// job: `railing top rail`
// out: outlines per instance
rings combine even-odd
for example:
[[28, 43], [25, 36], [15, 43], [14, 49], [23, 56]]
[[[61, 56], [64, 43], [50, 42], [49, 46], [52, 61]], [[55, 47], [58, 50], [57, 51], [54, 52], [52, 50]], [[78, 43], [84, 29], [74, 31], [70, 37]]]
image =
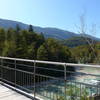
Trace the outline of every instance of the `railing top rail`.
[[96, 68], [100, 68], [100, 65], [94, 65], [90, 64], [92, 65], [88, 64], [81, 64], [69, 63], [55, 62], [50, 61], [46, 61], [34, 60], [24, 59], [16, 58], [4, 57], [0, 56], [0, 59], [11, 60], [21, 61], [28, 62], [33, 62], [37, 63], [46, 64], [58, 65], [67, 66], [80, 67], [85, 67]]

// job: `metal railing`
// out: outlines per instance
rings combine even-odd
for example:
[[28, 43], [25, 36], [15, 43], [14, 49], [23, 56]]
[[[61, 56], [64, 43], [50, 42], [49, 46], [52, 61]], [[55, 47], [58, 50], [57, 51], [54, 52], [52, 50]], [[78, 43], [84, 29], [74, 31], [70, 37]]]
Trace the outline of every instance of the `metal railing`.
[[100, 65], [91, 65], [81, 64], [63, 63], [57, 62], [43, 61], [35, 60], [23, 59], [4, 57], [0, 57], [0, 79], [1, 81], [6, 83], [21, 90], [33, 95], [35, 99], [36, 98], [40, 98], [44, 100], [100, 100], [100, 85], [99, 81], [95, 84], [87, 83], [83, 81], [83, 82], [77, 80], [76, 78], [78, 75], [81, 79], [82, 76], [90, 76], [100, 78], [100, 75], [91, 73], [79, 72], [76, 71], [76, 68], [98, 68], [96, 69], [100, 70]]

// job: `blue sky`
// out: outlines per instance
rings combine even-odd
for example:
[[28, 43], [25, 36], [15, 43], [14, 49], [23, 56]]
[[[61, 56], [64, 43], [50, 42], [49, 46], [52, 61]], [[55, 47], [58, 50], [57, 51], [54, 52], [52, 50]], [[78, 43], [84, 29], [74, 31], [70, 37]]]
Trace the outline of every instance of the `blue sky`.
[[[91, 24], [96, 24], [96, 34], [93, 36], [100, 37], [99, 31], [100, 29], [100, 0], [0, 0], [0, 18], [13, 20], [23, 22], [27, 24], [31, 24], [36, 26], [47, 27], [54, 27], [63, 29], [75, 32], [78, 32], [79, 30], [77, 26], [76, 28], [76, 25], [79, 26], [79, 16], [85, 11], [86, 20], [87, 28], [89, 31], [91, 27], [93, 25]], [[88, 32], [90, 35], [91, 33], [88, 31]]]

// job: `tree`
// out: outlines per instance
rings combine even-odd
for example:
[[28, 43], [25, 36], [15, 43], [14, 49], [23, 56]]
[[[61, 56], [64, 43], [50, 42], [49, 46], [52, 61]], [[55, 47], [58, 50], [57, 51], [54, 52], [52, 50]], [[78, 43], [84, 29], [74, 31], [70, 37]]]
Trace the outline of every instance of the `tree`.
[[97, 52], [96, 48], [95, 51], [92, 51], [89, 45], [85, 45], [83, 46], [79, 46], [72, 49], [72, 53], [73, 57], [76, 57], [74, 58], [78, 61], [76, 62], [83, 63], [93, 63], [95, 58], [94, 56], [94, 52], [97, 57]]
[[59, 55], [60, 62], [75, 62], [74, 57], [73, 58], [69, 48], [66, 46], [61, 46], [60, 50]]
[[[44, 60], [54, 61], [63, 62], [70, 62], [71, 58], [71, 53], [68, 47], [64, 46], [61, 44], [56, 40], [51, 38], [47, 39], [45, 39], [43, 33], [39, 34], [36, 34], [36, 32], [30, 32], [26, 30], [20, 30], [20, 32], [18, 32], [14, 29], [10, 28], [6, 31], [4, 29], [0, 29], [0, 52], [2, 56], [7, 56], [21, 58], [35, 59]], [[19, 33], [21, 34], [16, 34]]]
[[71, 53], [68, 47], [64, 46], [63, 46], [56, 41], [56, 40], [50, 38], [48, 39], [47, 39], [43, 45], [39, 47], [41, 48], [39, 48], [37, 54], [37, 58], [40, 60], [47, 60], [51, 61], [66, 62], [70, 62], [71, 58], [70, 60], [71, 56]]
[[28, 32], [26, 30], [22, 30], [20, 33], [19, 37], [19, 41], [18, 41], [16, 53], [18, 54], [17, 57], [22, 58], [27, 58], [28, 57], [27, 52], [28, 47], [27, 42], [27, 36]]
[[33, 26], [31, 25], [29, 25], [29, 29], [28, 30], [29, 32], [33, 32], [34, 30], [33, 31]]
[[[87, 31], [87, 25], [85, 21], [87, 19], [85, 18], [85, 13], [81, 14], [80, 18], [79, 19], [80, 19], [80, 26], [79, 26], [79, 30], [78, 33], [80, 33], [82, 36], [84, 38], [88, 45], [89, 45], [89, 48], [91, 49], [92, 53], [93, 56], [92, 57], [94, 57], [92, 58], [93, 59], [93, 58], [97, 58], [97, 56], [95, 52], [95, 44], [93, 44], [94, 42], [93, 42], [94, 40], [91, 38], [91, 40], [88, 39], [87, 37], [89, 36], [87, 34], [89, 30], [89, 27]], [[95, 27], [96, 25], [92, 25], [92, 30], [91, 31], [92, 34], [95, 34], [96, 33], [96, 30], [95, 29], [97, 28]], [[84, 60], [85, 58], [83, 58]], [[87, 59], [86, 59], [87, 60]], [[98, 60], [98, 59], [97, 60]], [[88, 62], [88, 61], [87, 61]]]
[[6, 37], [6, 33], [4, 29], [1, 28], [0, 31], [0, 55], [3, 56], [3, 51], [5, 44]]
[[15, 57], [16, 55], [16, 34], [14, 29], [10, 28], [6, 31], [6, 35], [5, 38], [6, 36], [5, 40], [4, 44], [5, 44], [3, 48], [3, 56]]
[[21, 29], [18, 23], [16, 26], [16, 32], [19, 32]]
[[41, 39], [45, 42], [45, 38], [43, 33], [41, 31], [40, 37], [41, 35]]
[[48, 62], [49, 59], [48, 50], [46, 49], [44, 45], [42, 45], [38, 48], [37, 55], [37, 59], [40, 60], [47, 60]]

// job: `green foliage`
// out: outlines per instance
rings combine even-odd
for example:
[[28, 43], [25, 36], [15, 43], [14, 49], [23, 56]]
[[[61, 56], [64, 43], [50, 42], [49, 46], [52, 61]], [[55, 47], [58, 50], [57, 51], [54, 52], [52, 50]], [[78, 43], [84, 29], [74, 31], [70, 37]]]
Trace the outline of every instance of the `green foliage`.
[[16, 32], [19, 32], [21, 29], [19, 25], [17, 23], [16, 28]]
[[87, 39], [91, 44], [92, 40], [95, 44], [96, 43], [99, 41], [93, 40], [90, 38], [88, 38], [80, 36], [81, 37], [74, 37], [61, 41], [62, 43], [63, 44], [69, 47], [75, 47], [83, 45], [88, 45]]
[[72, 48], [68, 48], [68, 47], [63, 45], [56, 40], [51, 38], [47, 39], [46, 40], [42, 32], [40, 35], [33, 31], [33, 28], [30, 24], [29, 29], [30, 30], [20, 30], [22, 29], [18, 26], [20, 25], [16, 25], [16, 29], [13, 29], [11, 28], [7, 30], [5, 30], [1, 28], [0, 31], [0, 56], [5, 56], [21, 58], [35, 59], [44, 60], [52, 61], [65, 62], [72, 62], [89, 63], [95, 63], [100, 62], [100, 43], [94, 44], [93, 46], [95, 50], [93, 51], [90, 47], [89, 45], [85, 45]]
[[41, 60], [39, 59], [46, 61], [44, 60], [49, 60], [48, 57], [49, 59], [49, 55], [47, 50], [44, 45], [42, 45], [38, 48], [37, 55], [37, 59], [38, 59]]
[[0, 29], [0, 56], [3, 56], [3, 52], [5, 44], [5, 40], [6, 36], [5, 37], [6, 34], [4, 29]]
[[22, 29], [18, 26], [20, 25], [16, 25], [16, 29], [11, 29], [13, 28], [7, 29], [9, 30], [0, 29], [0, 50], [1, 56], [5, 56], [21, 58], [36, 59], [43, 60], [56, 61], [65, 62], [69, 62], [71, 57], [71, 53], [68, 47], [64, 46], [59, 43], [54, 39], [50, 39], [52, 38], [46, 40], [44, 37], [43, 33], [39, 34], [35, 33], [33, 30], [33, 29], [32, 25], [29, 26], [29, 30], [20, 30]]
[[62, 45], [57, 42], [56, 40], [50, 38], [48, 39], [47, 39], [45, 43], [43, 45], [42, 44], [38, 50], [37, 55], [37, 59], [42, 60], [56, 61], [63, 62], [70, 62], [71, 54], [71, 53], [68, 47]]
[[[82, 88], [81, 91], [81, 96], [80, 93], [80, 88], [75, 86], [69, 86], [71, 87], [67, 87], [66, 95], [67, 99], [67, 100], [94, 100], [94, 97], [90, 97], [92, 98], [90, 99], [89, 94], [86, 89], [87, 88]], [[60, 96], [60, 98], [59, 96], [57, 100], [65, 100], [64, 96]]]
[[[70, 50], [72, 54], [72, 58], [73, 57], [75, 62], [80, 63], [99, 63], [100, 65], [100, 42], [98, 41], [93, 40], [90, 38], [78, 37], [74, 37], [66, 40], [63, 40], [61, 43], [69, 47], [71, 47]], [[87, 40], [91, 43], [94, 43], [92, 44], [91, 45], [90, 47], [89, 43], [87, 41]]]
[[71, 48], [72, 54], [75, 58], [77, 62], [82, 63], [94, 63], [95, 60], [99, 54], [98, 49], [97, 48], [92, 46], [94, 49], [92, 49], [89, 45], [85, 45], [83, 46], [79, 46], [72, 49]]
[[65, 100], [64, 97], [63, 98], [62, 96], [57, 99], [58, 100]]

